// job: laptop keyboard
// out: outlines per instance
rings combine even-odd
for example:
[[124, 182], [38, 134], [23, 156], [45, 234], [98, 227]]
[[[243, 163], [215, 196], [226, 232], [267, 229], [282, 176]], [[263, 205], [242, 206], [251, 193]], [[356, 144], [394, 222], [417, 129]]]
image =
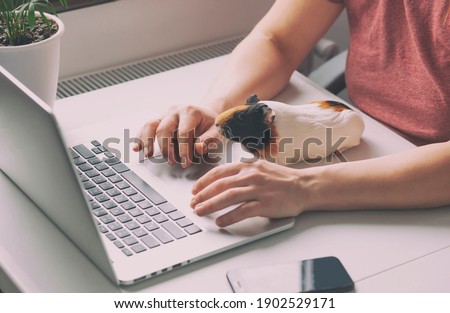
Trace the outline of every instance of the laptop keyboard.
[[81, 144], [69, 149], [81, 180], [81, 184], [87, 195], [92, 212], [96, 219], [100, 232], [128, 257], [187, 237], [201, 232], [201, 229], [179, 211], [161, 195], [132, 171], [113, 154], [101, 145], [98, 141], [94, 140], [89, 147]]

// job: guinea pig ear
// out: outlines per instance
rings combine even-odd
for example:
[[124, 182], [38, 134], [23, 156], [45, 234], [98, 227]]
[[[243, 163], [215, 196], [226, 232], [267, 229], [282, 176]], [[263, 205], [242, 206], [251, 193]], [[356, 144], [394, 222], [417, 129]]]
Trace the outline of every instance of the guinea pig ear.
[[252, 105], [257, 104], [260, 100], [257, 96], [256, 94], [253, 94], [251, 95], [247, 98], [246, 103], [248, 105]]

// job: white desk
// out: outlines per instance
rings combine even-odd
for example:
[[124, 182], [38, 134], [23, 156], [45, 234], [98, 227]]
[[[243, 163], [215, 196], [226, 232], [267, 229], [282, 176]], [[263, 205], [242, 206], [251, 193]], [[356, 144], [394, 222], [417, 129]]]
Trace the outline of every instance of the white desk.
[[[0, 289], [7, 291], [46, 292], [232, 292], [224, 274], [230, 269], [238, 267], [289, 261], [332, 255], [339, 257], [356, 283], [356, 291], [424, 291], [435, 292], [450, 291], [450, 276], [447, 268], [450, 252], [450, 209], [396, 211], [316, 212], [299, 215], [294, 228], [276, 235], [206, 259], [127, 288], [119, 288], [111, 284], [84, 255], [0, 171], [0, 198], [2, 202], [0, 209]], [[70, 137], [82, 128], [102, 122], [101, 134], [128, 127], [136, 130], [146, 119], [146, 112], [165, 112], [168, 106], [186, 103], [195, 103], [204, 92], [222, 63], [223, 57], [205, 62], [90, 93], [57, 101], [55, 111], [63, 131]], [[349, 160], [361, 159], [389, 154], [413, 148], [411, 144], [371, 119], [366, 117], [366, 130], [361, 145], [345, 154]], [[277, 99], [294, 104], [298, 104], [313, 100], [334, 97], [299, 75], [293, 75], [290, 85]], [[418, 283], [424, 277], [428, 278], [426, 285]]]

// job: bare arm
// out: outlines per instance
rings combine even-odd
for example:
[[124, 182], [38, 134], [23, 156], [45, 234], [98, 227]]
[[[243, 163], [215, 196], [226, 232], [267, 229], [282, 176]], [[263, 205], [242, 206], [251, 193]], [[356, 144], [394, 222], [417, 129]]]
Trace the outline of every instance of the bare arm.
[[193, 198], [191, 204], [197, 214], [203, 216], [218, 211], [232, 205], [242, 204], [235, 209], [217, 218], [217, 224], [223, 227], [252, 216], [277, 217], [295, 216], [305, 211], [322, 210], [389, 209], [428, 208], [450, 205], [450, 141], [421, 147], [406, 152], [373, 159], [298, 170], [263, 161], [252, 163], [238, 163], [228, 164], [214, 169], [197, 181], [193, 188]]
[[304, 209], [323, 209], [328, 210], [337, 209], [416, 208], [423, 208], [436, 207], [450, 204], [450, 142], [432, 144], [394, 155], [361, 161], [334, 165], [327, 167], [306, 170], [300, 180], [302, 185], [311, 190], [310, 197]]
[[[278, 0], [266, 15], [253, 30], [238, 46], [232, 53], [199, 106], [189, 105], [172, 109], [160, 118], [149, 121], [145, 124], [137, 135], [138, 140], [133, 150], [147, 149], [147, 156], [153, 155], [153, 144], [156, 137], [163, 156], [168, 157], [169, 165], [177, 162], [174, 145], [178, 145], [179, 155], [182, 164], [185, 168], [192, 163], [194, 148], [199, 154], [204, 154], [207, 141], [219, 136], [215, 130], [214, 121], [215, 116], [226, 109], [244, 103], [249, 94], [256, 93], [262, 98], [271, 98], [281, 91], [287, 83], [294, 70], [334, 21], [343, 9], [343, 5], [326, 0]], [[177, 134], [177, 143], [170, 141]], [[194, 146], [195, 138], [199, 138]]]
[[215, 108], [220, 112], [233, 106], [244, 103], [249, 94], [256, 93], [262, 98], [268, 99], [273, 97], [283, 89], [295, 69], [332, 24], [343, 9], [343, 5], [326, 0], [278, 0], [266, 15], [255, 27], [249, 35], [238, 45], [229, 58], [204, 99], [206, 103]]

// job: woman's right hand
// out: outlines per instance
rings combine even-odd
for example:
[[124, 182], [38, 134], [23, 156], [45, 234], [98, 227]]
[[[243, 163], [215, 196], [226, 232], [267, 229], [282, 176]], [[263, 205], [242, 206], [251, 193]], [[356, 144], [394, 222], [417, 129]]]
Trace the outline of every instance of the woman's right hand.
[[144, 149], [146, 158], [153, 156], [154, 150], [154, 142], [156, 138], [163, 157], [167, 157], [170, 166], [178, 162], [185, 168], [191, 165], [193, 161], [194, 151], [203, 156], [207, 151], [209, 143], [222, 137], [216, 130], [215, 123], [215, 118], [220, 112], [204, 107], [192, 105], [186, 105], [184, 106], [171, 108], [165, 115], [158, 119], [149, 120], [140, 130], [137, 135], [137, 139], [133, 149], [136, 153]]

